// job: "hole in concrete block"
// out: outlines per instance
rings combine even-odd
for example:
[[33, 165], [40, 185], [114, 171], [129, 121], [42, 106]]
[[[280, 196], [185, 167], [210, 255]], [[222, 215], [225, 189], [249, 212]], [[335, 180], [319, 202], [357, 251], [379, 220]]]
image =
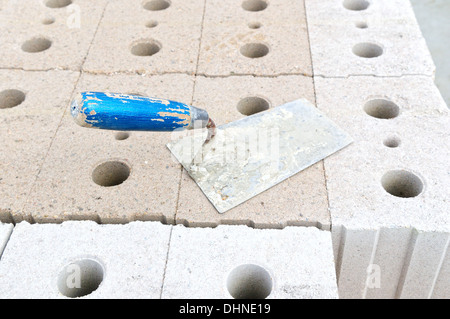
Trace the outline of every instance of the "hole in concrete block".
[[267, 270], [260, 266], [252, 264], [243, 264], [233, 269], [228, 276], [226, 283], [228, 291], [233, 298], [238, 299], [263, 299], [270, 295], [273, 285], [271, 276]]
[[384, 99], [375, 99], [367, 102], [364, 106], [364, 111], [369, 115], [376, 118], [383, 119], [389, 119], [397, 117], [399, 115], [400, 111], [399, 107], [391, 101]]
[[260, 43], [250, 43], [243, 45], [240, 49], [240, 53], [244, 56], [250, 58], [260, 58], [266, 56], [269, 52], [269, 48], [267, 45]]
[[82, 297], [90, 294], [98, 289], [103, 280], [104, 274], [103, 266], [97, 261], [90, 259], [82, 259], [65, 266], [58, 276], [57, 285], [61, 294], [67, 297], [74, 298]]
[[115, 133], [115, 139], [120, 141], [128, 139], [130, 137], [130, 133], [126, 132], [119, 132]]
[[265, 10], [267, 7], [267, 2], [262, 0], [245, 0], [247, 1], [243, 1], [242, 6], [243, 9], [247, 11], [250, 11], [255, 12]]
[[21, 104], [25, 99], [25, 95], [26, 94], [21, 91], [13, 89], [9, 89], [11, 90], [5, 90], [1, 92], [0, 93], [0, 109], [3, 109], [15, 107]]
[[362, 21], [359, 21], [355, 23], [355, 25], [357, 28], [364, 29], [368, 28], [368, 24], [366, 22]]
[[396, 136], [391, 136], [387, 138], [383, 141], [383, 144], [387, 147], [391, 148], [395, 148], [399, 146], [401, 142], [400, 138]]
[[249, 22], [248, 25], [249, 28], [252, 29], [257, 29], [261, 28], [262, 24], [258, 22]]
[[33, 38], [23, 43], [22, 47], [21, 47], [24, 52], [32, 53], [36, 53], [44, 51], [50, 48], [52, 44], [53, 43], [49, 40], [45, 38], [40, 37], [38, 38]]
[[130, 172], [130, 167], [125, 163], [121, 161], [107, 161], [97, 166], [92, 173], [92, 180], [97, 184], [101, 186], [106, 187], [116, 186], [121, 184], [129, 178]]
[[238, 105], [237, 103], [237, 108], [240, 113], [244, 115], [250, 115], [258, 113], [269, 109], [270, 107], [270, 103], [265, 99], [260, 97], [254, 96], [252, 97], [247, 97], [239, 101]]
[[149, 40], [145, 41], [142, 41], [134, 44], [131, 48], [131, 53], [136, 56], [141, 56], [143, 57], [148, 56], [152, 56], [160, 51], [162, 47], [160, 43], [154, 40]]
[[164, 10], [170, 7], [171, 3], [167, 0], [151, 0], [153, 1], [146, 2], [143, 7], [144, 7], [144, 9], [152, 11], [159, 11]]
[[157, 26], [158, 24], [159, 23], [155, 20], [151, 20], [149, 21], [144, 25], [148, 28], [153, 28]]
[[356, 55], [360, 57], [367, 58], [375, 58], [381, 56], [383, 53], [383, 48], [380, 46], [376, 44], [372, 43], [361, 43], [357, 44], [353, 47], [352, 52]]
[[364, 0], [344, 0], [343, 5], [346, 9], [350, 10], [359, 11], [364, 10], [368, 8], [370, 4], [368, 1]]
[[49, 0], [45, 2], [45, 5], [50, 8], [61, 8], [69, 6], [71, 3], [72, 5], [72, 0]]
[[422, 192], [423, 188], [423, 184], [420, 178], [414, 174], [410, 172], [403, 170], [392, 170], [383, 175], [381, 182], [384, 189], [393, 196], [405, 198], [409, 198], [418, 196]]
[[47, 25], [53, 24], [55, 22], [55, 18], [53, 17], [46, 17], [42, 19], [41, 22], [42, 24]]

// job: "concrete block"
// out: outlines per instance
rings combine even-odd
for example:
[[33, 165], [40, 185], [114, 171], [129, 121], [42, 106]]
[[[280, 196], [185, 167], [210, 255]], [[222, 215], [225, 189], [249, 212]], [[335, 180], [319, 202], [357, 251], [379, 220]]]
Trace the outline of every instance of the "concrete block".
[[382, 299], [407, 298], [412, 299], [445, 298], [450, 297], [448, 270], [448, 253], [449, 233], [437, 232], [421, 232], [411, 228], [351, 229], [341, 226], [335, 226], [333, 230], [333, 243], [335, 253], [339, 292], [339, 297], [343, 299], [352, 298]]
[[30, 216], [20, 214], [56, 132], [64, 111], [68, 107], [75, 84], [79, 76], [78, 72], [59, 71], [37, 72], [28, 72], [16, 70], [0, 70], [0, 133], [1, 137], [0, 142], [0, 169], [1, 173], [0, 180], [0, 221], [7, 222], [20, 221]]
[[11, 233], [14, 227], [13, 224], [8, 224], [0, 223], [0, 260], [5, 246], [6, 246], [9, 239]]
[[370, 27], [372, 21], [378, 24], [385, 22], [386, 26], [399, 25], [408, 25], [419, 30], [413, 9], [409, 0], [379, 0], [375, 1], [367, 0], [344, 0], [340, 1], [330, 0], [305, 0], [305, 6], [307, 15], [308, 23], [315, 25], [331, 25], [348, 24], [360, 22], [367, 22], [367, 27]]
[[238, 0], [229, 1], [209, 0], [206, 5], [198, 70], [198, 74], [209, 75], [222, 75], [245, 74], [270, 76], [288, 74], [312, 75], [311, 59], [309, 49], [308, 34], [303, 1], [290, 0], [286, 1], [276, 0], [271, 1], [255, 0], [244, 1]]
[[288, 227], [282, 230], [257, 230], [242, 226], [219, 226], [215, 228], [188, 228], [178, 225], [173, 227], [165, 277], [162, 298], [279, 298], [283, 299], [296, 298], [337, 298], [337, 289], [333, 262], [330, 233], [313, 227]]
[[[120, 223], [135, 220], [156, 220], [168, 223], [173, 223], [176, 208], [179, 184], [181, 176], [181, 165], [172, 159], [170, 151], [165, 147], [171, 136], [168, 132], [119, 132], [84, 128], [77, 125], [67, 110], [38, 179], [23, 211], [33, 215], [34, 222], [58, 222], [71, 219], [85, 219], [98, 221], [104, 223]], [[83, 74], [75, 92], [91, 90], [105, 91], [121, 93], [132, 93], [190, 103], [192, 98], [193, 77], [185, 75], [167, 75], [147, 77], [135, 75], [122, 75], [108, 76]]]
[[399, 292], [399, 298], [408, 299], [442, 298], [447, 299], [450, 297], [450, 278], [447, 270], [447, 276], [442, 272], [446, 263], [448, 266], [448, 248], [450, 240], [450, 233], [424, 232], [418, 232], [414, 238], [414, 247], [409, 257], [409, 266], [407, 271], [404, 276], [401, 288], [401, 292]]
[[66, 222], [62, 224], [29, 224], [25, 222], [16, 225], [0, 262], [0, 298], [65, 298], [69, 297], [100, 298], [159, 298], [162, 286], [171, 226], [148, 222], [135, 222], [124, 225], [99, 225], [93, 222]]
[[0, 49], [0, 68], [18, 68], [28, 70], [38, 70], [59, 69], [80, 70], [81, 66], [85, 59], [107, 2], [106, 0], [99, 0], [94, 3], [88, 0], [66, 1], [47, 0], [37, 1], [16, 0], [5, 2], [4, 8], [0, 13], [0, 32], [2, 39], [2, 45]]
[[[317, 226], [323, 229], [330, 229], [330, 224], [323, 168], [320, 162], [229, 211], [223, 214], [219, 214], [200, 189], [187, 173], [183, 172], [180, 189], [179, 202], [176, 217], [176, 222], [191, 226], [209, 227], [221, 224], [243, 224], [260, 228], [280, 228], [291, 225]], [[254, 112], [264, 110], [270, 107], [275, 107], [299, 98], [305, 98], [314, 103], [314, 92], [311, 78], [300, 76], [285, 76], [273, 78], [262, 78], [247, 76], [220, 78], [207, 78], [199, 76], [196, 81], [194, 100], [194, 105], [206, 109], [215, 122], [219, 125], [236, 120]]]
[[196, 70], [201, 34], [204, 0], [189, 1], [177, 0], [168, 1], [162, 0], [147, 1], [135, 0], [129, 1], [115, 0], [109, 2], [95, 39], [83, 69], [92, 72], [136, 72], [150, 74], [173, 72], [193, 74]]
[[342, 77], [353, 75], [399, 76], [406, 75], [425, 75], [434, 77], [435, 66], [425, 41], [416, 22], [412, 9], [408, 1], [389, 1], [371, 2], [362, 0], [348, 1], [354, 3], [370, 3], [368, 9], [358, 11], [346, 9], [342, 4], [347, 2], [324, 0], [325, 1], [307, 1], [308, 26], [311, 48], [311, 52], [315, 75], [329, 77]]
[[450, 182], [448, 156], [450, 113], [432, 80], [427, 77], [378, 78], [374, 77], [351, 77], [347, 79], [327, 79], [315, 77], [317, 105], [328, 117], [347, 130], [354, 140], [353, 144], [325, 160], [325, 166], [330, 207], [333, 224], [377, 229], [381, 227], [413, 227], [425, 231], [449, 231], [450, 219], [447, 212], [448, 186]]
[[[398, 298], [410, 296], [431, 297], [448, 295], [447, 287], [450, 278], [445, 278], [447, 242], [450, 231], [450, 219], [448, 215], [449, 173], [448, 155], [450, 114], [439, 92], [428, 76], [406, 76], [398, 78], [350, 77], [346, 79], [333, 79], [315, 78], [317, 104], [319, 109], [339, 125], [345, 128], [354, 140], [354, 144], [324, 160], [331, 218], [333, 225], [334, 250], [336, 259], [340, 297], [361, 298]], [[365, 282], [374, 279], [376, 289], [369, 289]], [[376, 274], [377, 268], [381, 275], [377, 287]]]

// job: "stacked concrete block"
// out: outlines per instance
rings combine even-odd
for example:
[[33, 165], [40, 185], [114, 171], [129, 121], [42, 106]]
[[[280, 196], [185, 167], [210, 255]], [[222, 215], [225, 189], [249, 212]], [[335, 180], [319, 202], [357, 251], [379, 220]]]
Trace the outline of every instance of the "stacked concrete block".
[[409, 0], [382, 0], [378, 1], [360, 0], [344, 0], [340, 1], [330, 0], [306, 0], [308, 27], [311, 46], [311, 52], [315, 76], [328, 76], [342, 77], [354, 75], [400, 76], [408, 74], [412, 75], [416, 74], [434, 76], [435, 67], [425, 41], [417, 23]]
[[333, 262], [330, 233], [313, 227], [288, 227], [282, 230], [262, 230], [252, 229], [245, 226], [219, 226], [215, 228], [188, 228], [178, 225], [173, 227], [163, 290], [161, 298], [306, 298], [337, 298], [337, 290]]
[[0, 228], [2, 237], [10, 237], [0, 261], [0, 298], [207, 298], [337, 298], [337, 290], [330, 233], [313, 228], [289, 227], [283, 230], [256, 230], [243, 226], [220, 226], [216, 229], [198, 228], [186, 228], [182, 225], [172, 226], [154, 222], [133, 222], [126, 225], [99, 225], [90, 221], [57, 224], [38, 224], [18, 223], [10, 235], [12, 226]]
[[136, 222], [125, 225], [99, 225], [93, 222], [68, 222], [61, 224], [31, 225], [25, 222], [16, 225], [0, 261], [0, 298], [74, 298], [80, 297], [89, 298], [160, 298], [171, 228], [170, 226], [149, 222]]
[[109, 2], [90, 52], [83, 69], [90, 72], [103, 73], [109, 73], [118, 71], [125, 72], [156, 74], [171, 72], [195, 74], [201, 35], [202, 20], [205, 0], [184, 1], [180, 0], [135, 0], [124, 2], [120, 0], [114, 0]]
[[[289, 225], [304, 226], [316, 226], [323, 229], [330, 229], [330, 220], [327, 205], [325, 181], [322, 163], [317, 163], [311, 167], [223, 214], [219, 214], [185, 170], [181, 181], [176, 222], [191, 226], [212, 227], [222, 224], [243, 224], [259, 228], [281, 228]], [[206, 109], [218, 125], [234, 121], [252, 113], [275, 107], [302, 97], [314, 102], [314, 92], [312, 78], [296, 75], [292, 76], [267, 77], [235, 76], [223, 78], [210, 78], [201, 76], [197, 77], [194, 98], [194, 105]], [[284, 91], [280, 95], [280, 88]]]
[[[59, 129], [24, 209], [27, 214], [31, 214], [34, 221], [39, 223], [86, 219], [106, 223], [123, 223], [135, 220], [156, 220], [168, 223], [173, 223], [176, 210], [178, 189], [181, 175], [181, 165], [172, 159], [170, 151], [165, 146], [170, 140], [172, 134], [165, 132], [120, 132], [82, 128], [75, 123], [68, 110], [62, 121]], [[139, 94], [176, 100], [190, 103], [192, 96], [193, 78], [187, 75], [166, 75], [147, 77], [136, 75], [120, 75], [110, 76], [83, 74], [75, 92], [90, 91], [102, 91]]]
[[93, 2], [88, 0], [47, 0], [37, 1], [16, 0], [4, 2], [4, 6], [0, 12], [0, 32], [2, 39], [2, 45], [0, 49], [0, 68], [16, 68], [28, 70], [40, 70], [59, 69], [80, 70], [90, 47], [107, 2], [106, 0], [101, 0]]
[[14, 70], [0, 70], [0, 77], [0, 147], [2, 151], [0, 155], [0, 220], [4, 222], [17, 222], [24, 219], [29, 220], [29, 214], [23, 214], [23, 207], [44, 161], [46, 155], [59, 125], [63, 114], [69, 104], [79, 73], [67, 71], [29, 72]]
[[223, 76], [237, 74], [269, 75], [294, 74], [312, 75], [308, 36], [303, 1], [291, 0], [286, 1], [276, 0], [269, 1], [261, 0], [235, 0], [231, 1], [207, 0], [206, 4], [198, 69], [199, 74], [214, 76]]
[[[448, 155], [450, 114], [437, 89], [429, 77], [407, 77], [396, 78], [352, 77], [345, 79], [332, 79], [316, 78], [317, 105], [327, 116], [346, 127], [356, 142], [334, 156], [325, 160], [325, 167], [339, 283], [341, 297], [391, 298], [414, 297], [449, 297], [449, 279], [441, 269], [448, 261], [447, 251], [450, 234], [450, 219], [448, 215], [449, 175], [450, 167], [447, 159]], [[367, 279], [379, 275], [378, 285], [371, 286]], [[444, 286], [436, 288], [438, 282]]]
[[440, 94], [433, 82], [434, 65], [415, 19], [412, 9], [408, 1], [369, 1], [363, 0], [325, 1], [306, 1], [313, 64], [317, 107], [329, 117], [347, 130], [355, 142], [324, 161], [339, 291], [340, 298], [446, 298], [450, 297], [448, 267], [449, 262], [448, 249], [450, 234], [450, 220], [448, 216], [449, 174], [448, 154], [450, 115]]

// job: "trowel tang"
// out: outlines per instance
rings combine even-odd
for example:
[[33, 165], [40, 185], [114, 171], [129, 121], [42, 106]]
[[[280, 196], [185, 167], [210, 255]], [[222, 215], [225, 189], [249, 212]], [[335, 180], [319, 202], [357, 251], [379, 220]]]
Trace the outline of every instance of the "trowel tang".
[[169, 131], [198, 128], [207, 128], [211, 131], [209, 135], [208, 140], [214, 135], [215, 127], [214, 122], [210, 119], [208, 114], [205, 110], [179, 102], [169, 100], [124, 94], [97, 92], [82, 92], [71, 102], [71, 113], [77, 123], [82, 126], [86, 127], [110, 130], [129, 131]]

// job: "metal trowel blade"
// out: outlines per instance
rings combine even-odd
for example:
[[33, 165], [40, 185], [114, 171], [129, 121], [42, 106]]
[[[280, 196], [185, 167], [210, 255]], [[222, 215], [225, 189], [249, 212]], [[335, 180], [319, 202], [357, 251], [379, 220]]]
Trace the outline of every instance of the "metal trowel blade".
[[216, 135], [212, 140], [205, 144], [205, 132], [186, 137], [168, 144], [167, 146], [175, 157], [187, 171], [219, 213], [224, 213], [330, 155], [348, 145], [352, 142], [352, 138], [305, 99], [299, 99], [264, 112], [258, 113], [218, 127]]

